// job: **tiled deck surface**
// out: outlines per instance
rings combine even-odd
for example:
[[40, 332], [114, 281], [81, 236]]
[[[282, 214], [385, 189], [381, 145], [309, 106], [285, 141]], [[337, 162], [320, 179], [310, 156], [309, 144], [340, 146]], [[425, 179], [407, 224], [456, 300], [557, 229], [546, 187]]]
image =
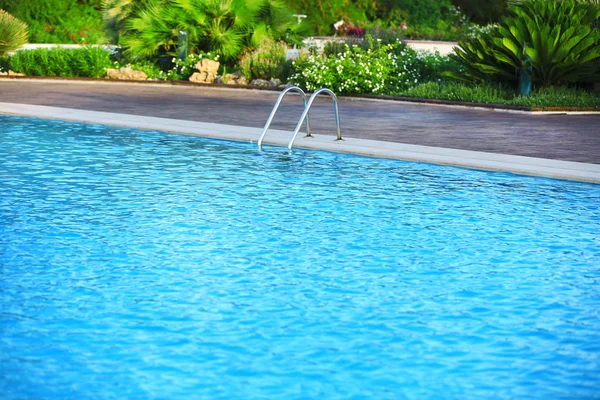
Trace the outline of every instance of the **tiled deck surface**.
[[[339, 105], [343, 136], [348, 137], [438, 147], [600, 164], [600, 115], [536, 115], [394, 102], [364, 101], [342, 98]], [[203, 87], [133, 84], [43, 81], [0, 79], [0, 102], [59, 107], [225, 124], [259, 128], [263, 126], [278, 96], [277, 92], [246, 90], [216, 89]], [[311, 124], [315, 134], [324, 133], [332, 136], [335, 128], [331, 100], [324, 98], [318, 100], [311, 110]], [[301, 102], [298, 96], [290, 96], [282, 105], [273, 123], [272, 128], [291, 131], [302, 111]]]

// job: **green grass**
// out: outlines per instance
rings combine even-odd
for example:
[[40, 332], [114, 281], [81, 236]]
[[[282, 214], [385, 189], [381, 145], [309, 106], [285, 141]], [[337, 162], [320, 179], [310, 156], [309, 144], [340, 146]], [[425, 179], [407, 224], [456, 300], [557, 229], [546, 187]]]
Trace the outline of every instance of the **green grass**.
[[588, 91], [565, 87], [552, 87], [548, 88], [543, 88], [534, 92], [533, 96], [525, 97], [514, 97], [509, 104], [530, 106], [534, 108], [554, 107], [569, 108], [573, 107], [578, 108], [600, 108], [600, 95], [592, 93]]
[[585, 90], [566, 87], [552, 87], [535, 90], [528, 96], [518, 96], [515, 91], [500, 85], [486, 84], [470, 84], [439, 82], [426, 82], [397, 94], [401, 96], [420, 98], [492, 104], [518, 105], [533, 108], [555, 107], [566, 108], [600, 108], [600, 96]]

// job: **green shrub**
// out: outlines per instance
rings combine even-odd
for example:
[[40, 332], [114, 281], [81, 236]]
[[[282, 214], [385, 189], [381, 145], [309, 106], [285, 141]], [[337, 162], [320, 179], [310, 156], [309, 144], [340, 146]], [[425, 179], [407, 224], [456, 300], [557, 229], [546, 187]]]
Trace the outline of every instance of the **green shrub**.
[[504, 18], [499, 25], [488, 33], [484, 33], [468, 43], [460, 42], [454, 58], [466, 67], [466, 72], [462, 74], [448, 74], [456, 79], [470, 81], [480, 81], [492, 80], [516, 83], [521, 69], [529, 68], [533, 84], [537, 86], [549, 86], [567, 82], [594, 81], [600, 80], [600, 32], [591, 26], [600, 16], [600, 6], [583, 1], [563, 0], [559, 2], [539, 0], [524, 0], [509, 7], [510, 16]]
[[304, 55], [293, 63], [295, 73], [290, 77], [291, 81], [308, 90], [313, 91], [322, 87], [326, 87], [338, 93], [377, 94], [392, 94], [414, 85], [418, 82], [418, 73], [413, 67], [416, 54], [413, 50], [406, 48], [399, 42], [395, 44], [377, 46], [371, 37], [366, 38], [371, 44], [366, 51], [358, 45], [350, 46], [346, 44], [344, 51], [336, 55]]
[[28, 41], [32, 43], [60, 43], [106, 44], [105, 28], [101, 12], [101, 0], [79, 0], [75, 1], [55, 0], [0, 0], [0, 9], [4, 3], [4, 9], [27, 24], [29, 34]]
[[111, 67], [110, 53], [104, 49], [99, 47], [85, 47], [78, 49], [68, 49], [60, 48], [44, 49], [22, 50], [18, 51], [8, 58], [8, 63], [13, 71], [32, 76], [88, 77], [96, 78], [105, 76], [107, 68]]
[[17, 49], [27, 42], [27, 25], [0, 8], [0, 56]]
[[242, 58], [240, 62], [240, 66], [243, 73], [247, 79], [263, 79], [268, 80], [272, 78], [278, 78], [284, 81], [288, 78], [284, 75], [288, 69], [286, 67], [286, 46], [284, 42], [277, 42], [269, 38], [265, 38], [257, 49], [251, 52], [246, 53]]

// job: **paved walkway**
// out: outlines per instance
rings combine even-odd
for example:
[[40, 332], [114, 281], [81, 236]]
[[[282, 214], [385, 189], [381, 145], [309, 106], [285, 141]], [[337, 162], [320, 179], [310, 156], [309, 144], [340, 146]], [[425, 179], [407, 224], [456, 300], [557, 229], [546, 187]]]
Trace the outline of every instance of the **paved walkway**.
[[[430, 146], [600, 164], [600, 115], [532, 115], [471, 109], [389, 102], [361, 101], [342, 98], [339, 105], [343, 136], [348, 137]], [[0, 102], [60, 107], [225, 124], [261, 128], [265, 122], [279, 93], [253, 90], [236, 90], [201, 87], [135, 84], [38, 81], [0, 79]], [[325, 98], [316, 102], [311, 111], [311, 119], [314, 132], [333, 135], [335, 129], [331, 101]], [[299, 97], [290, 97], [283, 104], [273, 124], [273, 128], [292, 131], [302, 109]]]

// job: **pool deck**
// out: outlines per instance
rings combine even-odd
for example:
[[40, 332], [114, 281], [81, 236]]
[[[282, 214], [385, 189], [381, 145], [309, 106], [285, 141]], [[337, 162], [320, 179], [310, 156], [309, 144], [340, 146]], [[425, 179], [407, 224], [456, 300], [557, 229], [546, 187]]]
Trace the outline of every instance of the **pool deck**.
[[[343, 142], [334, 142], [335, 125], [330, 98], [317, 99], [311, 110], [311, 122], [314, 138], [298, 137], [294, 147], [311, 148], [449, 165], [600, 183], [600, 115], [548, 115], [389, 101], [340, 98], [339, 105]], [[271, 91], [214, 88], [203, 86], [173, 86], [169, 85], [45, 80], [0, 79], [0, 114], [27, 115], [161, 130], [234, 140], [257, 141], [279, 93]], [[291, 96], [283, 102], [264, 144], [286, 145], [302, 111], [299, 96]]]

